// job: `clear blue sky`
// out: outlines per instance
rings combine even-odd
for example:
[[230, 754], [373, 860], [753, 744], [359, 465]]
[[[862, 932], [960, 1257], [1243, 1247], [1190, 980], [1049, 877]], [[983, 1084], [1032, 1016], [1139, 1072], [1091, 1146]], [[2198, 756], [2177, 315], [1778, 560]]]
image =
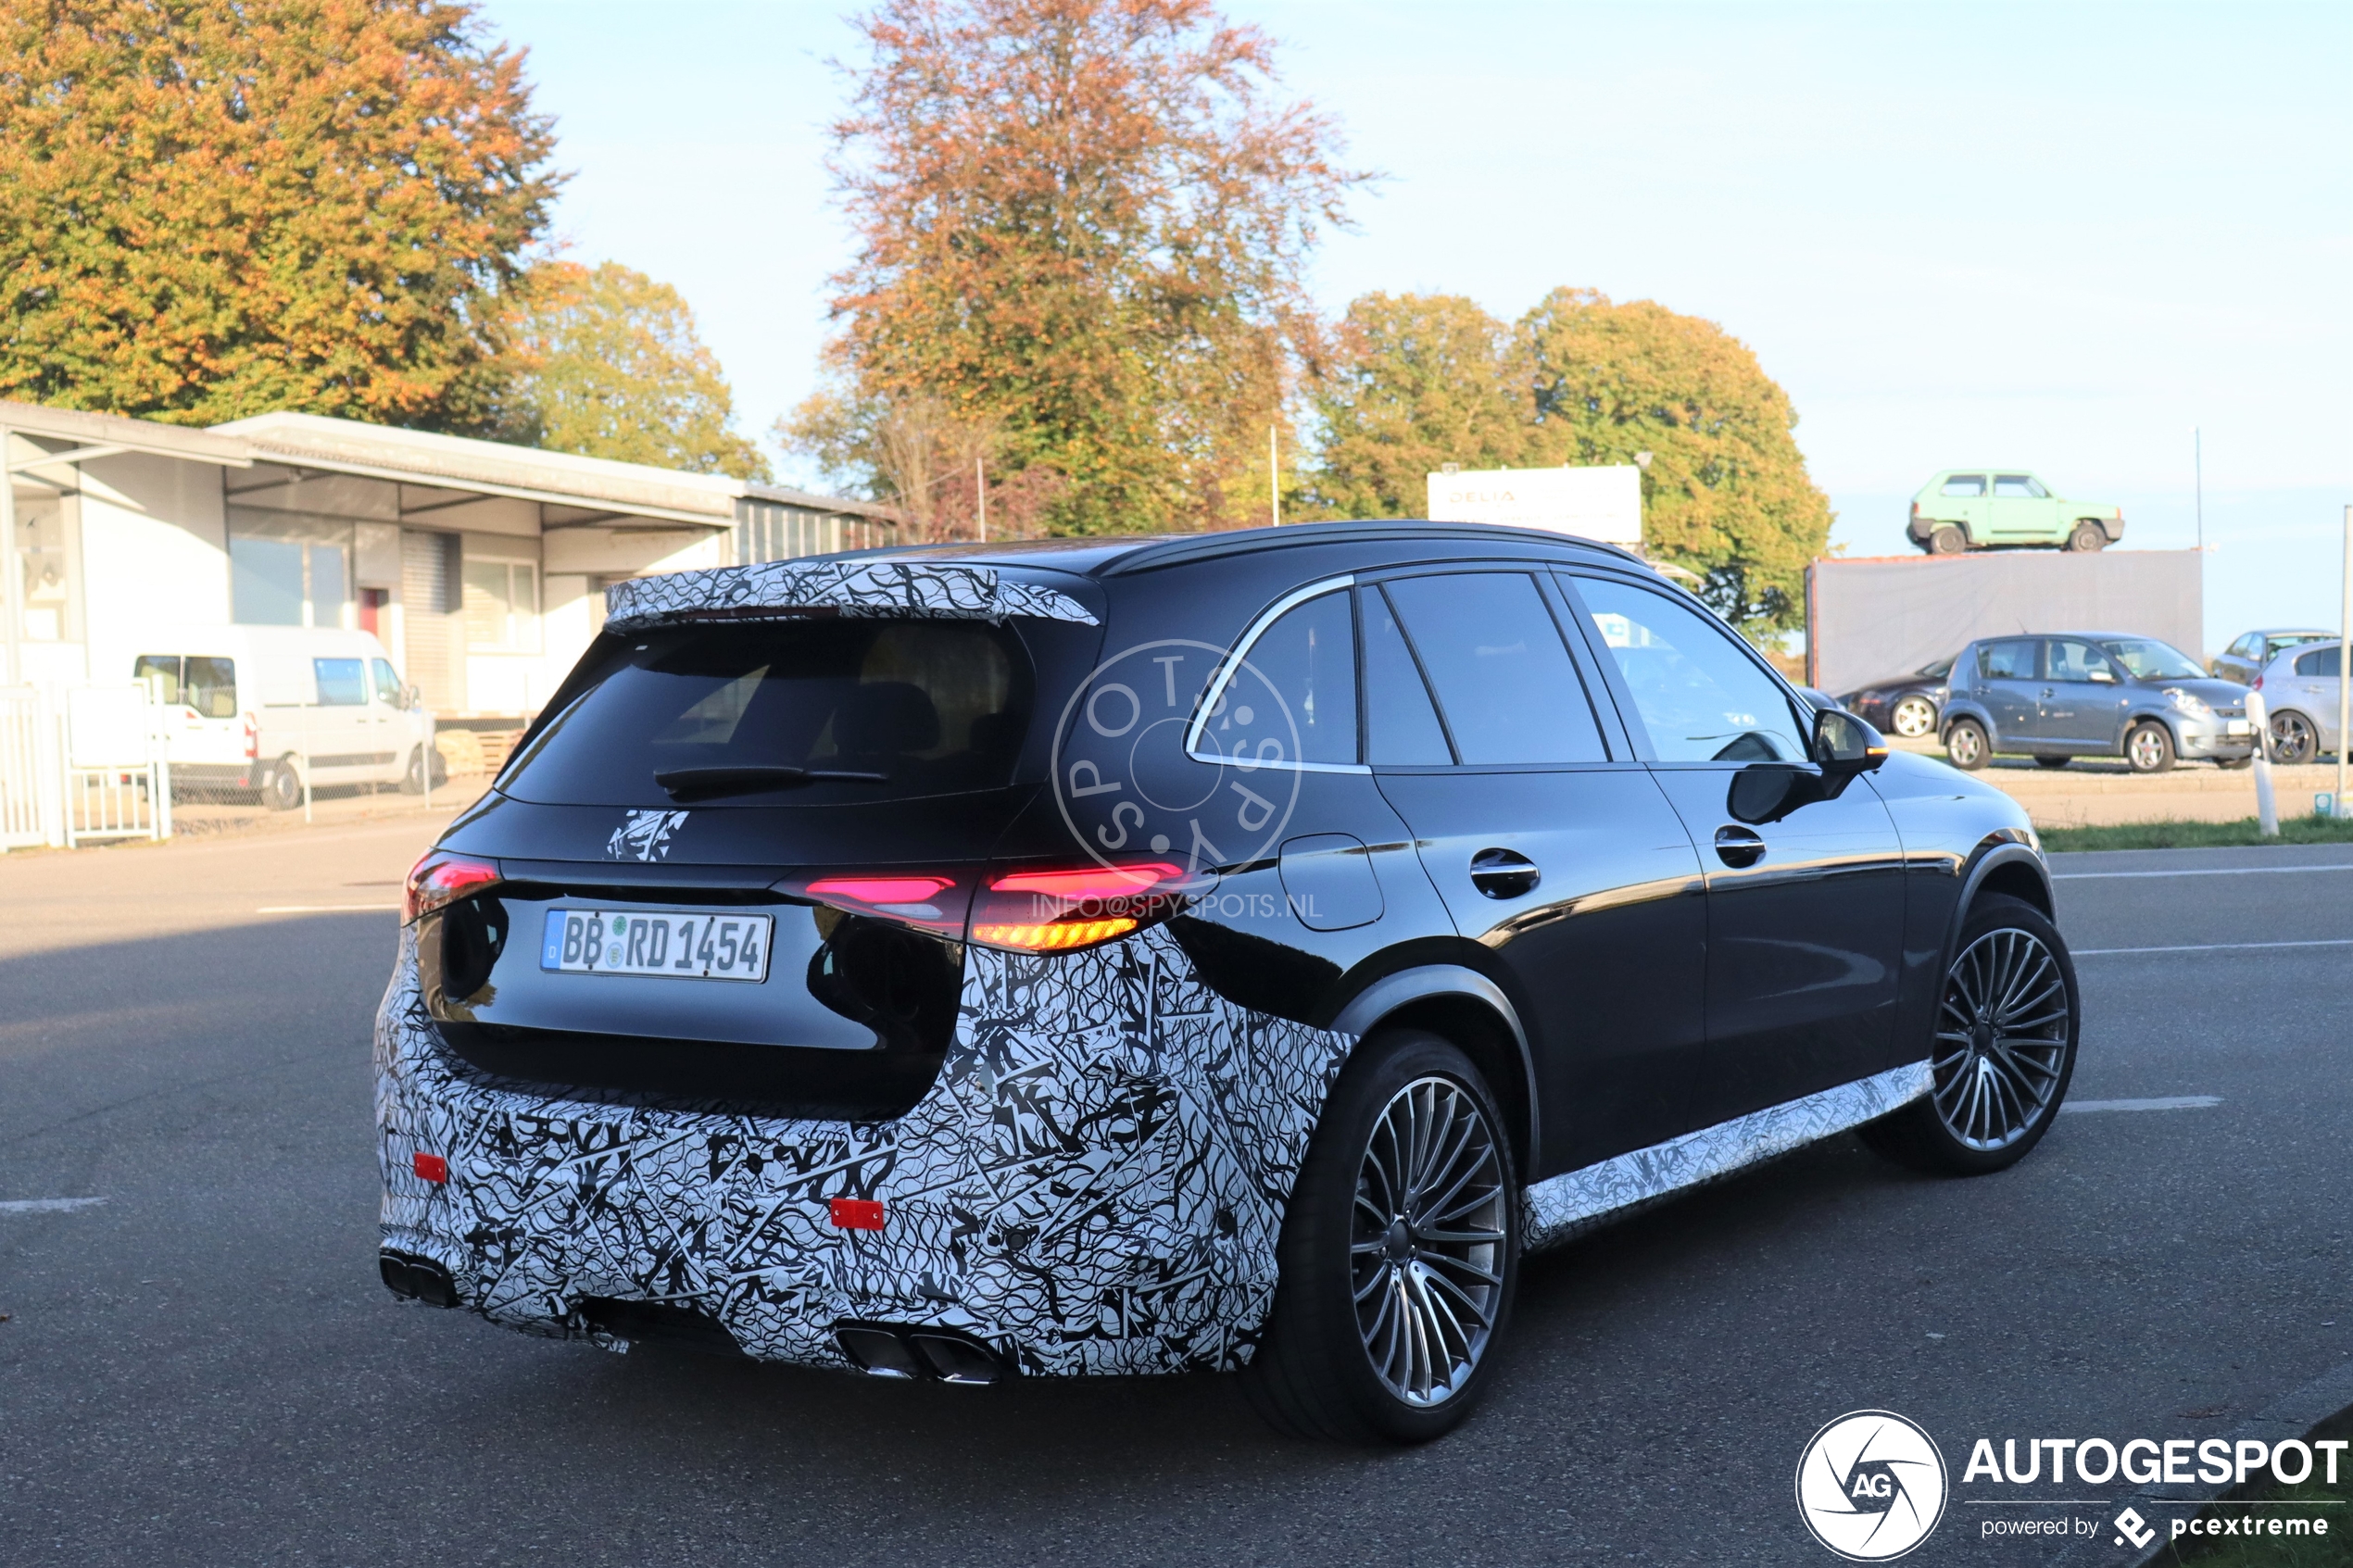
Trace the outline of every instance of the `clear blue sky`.
[[[1899, 551], [1906, 498], [1933, 469], [1977, 462], [2031, 465], [2065, 494], [2120, 501], [2133, 546], [2193, 543], [2192, 428], [2204, 429], [2208, 644], [2253, 624], [2335, 623], [2340, 510], [2353, 494], [2353, 7], [2342, 4], [2092, 5], [1228, 4], [1281, 43], [1288, 88], [1339, 117], [1357, 161], [1390, 176], [1320, 259], [1315, 287], [1331, 310], [1365, 290], [1461, 292], [1510, 317], [1563, 283], [1709, 317], [1749, 344], [1794, 399], [1809, 467], [1840, 515], [1833, 540], [1856, 555]], [[826, 203], [824, 129], [843, 95], [825, 61], [854, 47], [840, 4], [490, 0], [493, 28], [529, 50], [540, 105], [559, 117], [560, 163], [574, 172], [558, 222], [579, 259], [620, 259], [681, 288], [736, 386], [745, 431], [758, 435], [812, 386], [828, 274], [846, 256], [845, 233]]]

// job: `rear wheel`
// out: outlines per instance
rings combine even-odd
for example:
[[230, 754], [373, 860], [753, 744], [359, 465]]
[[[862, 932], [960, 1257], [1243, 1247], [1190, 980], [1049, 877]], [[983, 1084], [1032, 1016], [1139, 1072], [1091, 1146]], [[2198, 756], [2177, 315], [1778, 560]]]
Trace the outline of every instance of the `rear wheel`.
[[1935, 555], [1957, 555], [1965, 552], [1969, 546], [1969, 538], [1964, 530], [1954, 524], [1943, 524], [1935, 528], [1931, 533], [1928, 546], [1929, 553]]
[[2285, 765], [2295, 765], [2312, 761], [2319, 750], [2318, 734], [2314, 725], [2302, 714], [2290, 710], [2274, 714], [2269, 721], [2271, 757], [2273, 761]]
[[260, 792], [263, 803], [272, 810], [284, 811], [298, 809], [303, 804], [304, 791], [300, 776], [293, 759], [289, 757], [281, 759], [271, 766], [262, 782]]
[[1516, 1287], [1520, 1221], [1511, 1153], [1495, 1100], [1476, 1067], [1451, 1043], [1422, 1031], [1400, 1030], [1367, 1038], [1336, 1085], [1294, 1187], [1278, 1246], [1279, 1286], [1267, 1328], [1243, 1379], [1253, 1403], [1273, 1424], [1301, 1436], [1359, 1443], [1426, 1441], [1462, 1421], [1484, 1390]]
[[1954, 1174], [1981, 1174], [2006, 1168], [2023, 1157], [2045, 1134], [2069, 1088], [2077, 1048], [2081, 1002], [2068, 948], [2054, 925], [2033, 906], [2004, 895], [1985, 895], [1969, 911], [1944, 980], [1930, 1052], [1931, 1091], [1926, 1098], [1860, 1131], [1870, 1148], [1916, 1168]]
[[1895, 704], [1891, 716], [1891, 726], [1899, 736], [1916, 738], [1929, 734], [1934, 729], [1937, 714], [1936, 707], [1929, 698], [1919, 695], [1908, 695]]
[[2077, 553], [2089, 553], [2103, 549], [2108, 542], [2105, 530], [2095, 522], [2085, 521], [2078, 523], [2070, 534], [2065, 546], [2068, 551]]
[[1990, 757], [1990, 742], [1984, 728], [1974, 720], [1964, 718], [1955, 721], [1946, 731], [1945, 745], [1948, 759], [1955, 767], [1967, 771], [1975, 771], [1983, 767]]
[[2153, 721], [2145, 721], [2131, 729], [2125, 739], [2124, 753], [2130, 769], [2136, 773], [2151, 774], [2169, 771], [2175, 762], [2175, 750], [2171, 732], [2163, 723]]

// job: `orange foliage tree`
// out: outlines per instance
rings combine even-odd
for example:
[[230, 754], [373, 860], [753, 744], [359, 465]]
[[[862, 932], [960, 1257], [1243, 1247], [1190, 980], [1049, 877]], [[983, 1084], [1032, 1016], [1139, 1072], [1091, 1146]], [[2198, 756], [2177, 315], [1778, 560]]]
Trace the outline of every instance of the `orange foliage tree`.
[[983, 439], [999, 471], [1025, 485], [1049, 532], [1088, 533], [1252, 521], [1265, 509], [1267, 427], [1279, 419], [1289, 375], [1315, 337], [1302, 268], [1360, 176], [1338, 165], [1336, 129], [1306, 104], [1272, 102], [1272, 44], [1255, 29], [1227, 25], [1206, 0], [885, 0], [857, 20], [868, 48], [849, 113], [835, 126], [837, 190], [857, 234], [856, 258], [837, 277], [835, 363], [845, 384], [799, 421], [805, 450], [874, 451], [853, 430], [912, 403], [973, 434], [944, 442], [958, 450]]
[[0, 0], [0, 396], [201, 424], [281, 408], [462, 430], [495, 425], [503, 374], [495, 365], [524, 252], [543, 234], [557, 181], [547, 170], [552, 127], [532, 111], [521, 53], [484, 42], [469, 5], [415, 0]]

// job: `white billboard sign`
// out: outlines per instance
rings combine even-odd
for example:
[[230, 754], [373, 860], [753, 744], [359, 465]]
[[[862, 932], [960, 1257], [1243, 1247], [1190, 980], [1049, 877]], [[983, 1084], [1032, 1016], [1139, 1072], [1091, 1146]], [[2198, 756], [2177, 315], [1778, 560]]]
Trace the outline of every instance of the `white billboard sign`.
[[1431, 521], [1482, 522], [1548, 530], [1629, 546], [1641, 545], [1641, 470], [1633, 465], [1439, 472], [1428, 474], [1428, 516]]

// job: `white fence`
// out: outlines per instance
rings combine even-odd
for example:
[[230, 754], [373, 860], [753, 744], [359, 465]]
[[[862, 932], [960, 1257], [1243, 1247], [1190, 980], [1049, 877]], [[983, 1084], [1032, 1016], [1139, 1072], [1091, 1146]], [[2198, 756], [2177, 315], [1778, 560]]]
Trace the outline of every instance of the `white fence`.
[[155, 690], [126, 682], [119, 684], [0, 687], [0, 849], [43, 846], [70, 847], [92, 841], [133, 837], [162, 840], [171, 834], [165, 708]]

